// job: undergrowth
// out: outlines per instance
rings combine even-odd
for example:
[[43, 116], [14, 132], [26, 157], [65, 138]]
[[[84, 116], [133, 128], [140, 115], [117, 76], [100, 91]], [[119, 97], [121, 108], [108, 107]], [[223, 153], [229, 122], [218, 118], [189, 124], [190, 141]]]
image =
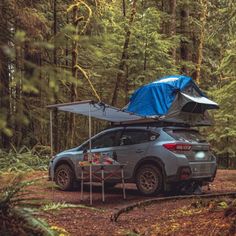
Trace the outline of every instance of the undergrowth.
[[77, 205], [64, 202], [60, 203], [61, 202], [54, 203], [56, 202], [51, 202], [47, 204], [42, 206], [41, 209], [43, 211], [58, 211], [62, 209], [73, 208], [79, 208], [86, 209], [90, 210], [95, 211], [103, 212], [103, 210], [98, 208], [88, 206], [80, 204], [77, 204]]
[[57, 228], [50, 226], [43, 220], [38, 217], [39, 210], [37, 204], [43, 200], [33, 197], [32, 192], [28, 187], [35, 184], [37, 180], [33, 180], [27, 181], [23, 180], [23, 174], [18, 174], [9, 181], [8, 184], [0, 188], [0, 235], [13, 236], [17, 235], [38, 236], [48, 236], [69, 235], [67, 234], [61, 234], [61, 230]]
[[31, 150], [26, 147], [23, 147], [18, 151], [13, 148], [8, 152], [6, 152], [0, 149], [0, 172], [24, 171], [39, 170], [47, 170], [49, 161], [50, 159], [49, 155], [41, 155], [34, 150]]

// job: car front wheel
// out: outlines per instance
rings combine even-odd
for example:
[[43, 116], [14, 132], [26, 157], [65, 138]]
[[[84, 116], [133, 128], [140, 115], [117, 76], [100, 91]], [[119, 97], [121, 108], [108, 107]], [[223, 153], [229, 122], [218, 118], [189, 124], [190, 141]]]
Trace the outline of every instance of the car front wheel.
[[152, 165], [144, 165], [138, 169], [136, 177], [136, 184], [139, 191], [143, 194], [147, 196], [150, 196], [155, 194], [159, 194], [162, 192], [163, 188], [163, 179], [161, 171], [156, 167]]
[[61, 190], [65, 191], [72, 190], [73, 188], [74, 183], [75, 179], [74, 174], [71, 168], [66, 164], [61, 164], [56, 168], [55, 175], [55, 181], [57, 185], [58, 185]]

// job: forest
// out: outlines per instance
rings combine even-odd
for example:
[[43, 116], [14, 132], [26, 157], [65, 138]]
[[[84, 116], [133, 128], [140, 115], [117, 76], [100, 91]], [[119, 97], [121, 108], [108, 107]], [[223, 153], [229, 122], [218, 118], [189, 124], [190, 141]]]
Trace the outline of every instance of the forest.
[[[128, 236], [153, 235], [236, 235], [236, 170], [236, 140], [236, 0], [230, 0], [0, 0], [0, 187], [0, 235], [19, 236], [38, 235], [46, 236], [93, 235], [124, 235]], [[153, 200], [139, 194], [133, 183], [125, 183], [126, 187], [127, 199], [121, 199], [122, 189], [119, 184], [111, 190], [105, 188], [107, 204], [101, 202], [101, 187], [94, 186], [94, 205], [90, 206], [80, 201], [78, 185], [75, 192], [60, 191], [56, 185], [48, 180], [48, 164], [50, 160], [50, 117], [48, 105], [86, 100], [100, 101], [122, 109], [129, 101], [131, 95], [139, 87], [169, 75], [189, 75], [208, 97], [219, 104], [220, 109], [209, 112], [214, 125], [207, 127], [197, 127], [208, 141], [217, 160], [219, 169], [214, 182], [202, 187], [205, 198], [173, 195], [161, 195]], [[87, 117], [54, 110], [53, 115], [53, 154], [77, 146], [89, 136]], [[92, 119], [92, 136], [108, 126], [106, 122]], [[113, 209], [121, 209], [122, 215], [117, 222], [112, 222], [112, 216], [119, 214]], [[85, 200], [90, 191], [85, 187]], [[130, 207], [124, 208], [129, 204], [135, 204]]]
[[[50, 147], [49, 134], [49, 113], [46, 105], [55, 103], [70, 102], [88, 99], [97, 100], [119, 107], [123, 107], [129, 102], [129, 97], [136, 88], [166, 75], [184, 74], [192, 77], [208, 96], [220, 104], [220, 110], [212, 114], [214, 121], [214, 126], [206, 129], [207, 138], [218, 157], [227, 158], [227, 166], [231, 165], [236, 156], [236, 112], [235, 105], [236, 79], [236, 39], [235, 35], [236, 19], [236, 3], [232, 0], [200, 0], [196, 1], [186, 0], [147, 1], [105, 0], [70, 1], [52, 0], [48, 1], [40, 0], [2, 0], [0, 4], [0, 92], [1, 96], [0, 125], [0, 149], [9, 150], [13, 148], [17, 150], [23, 146], [46, 150]], [[88, 136], [86, 127], [87, 119], [68, 114], [54, 112], [54, 146], [55, 152], [76, 145]], [[95, 120], [93, 124], [94, 134], [106, 125]]]

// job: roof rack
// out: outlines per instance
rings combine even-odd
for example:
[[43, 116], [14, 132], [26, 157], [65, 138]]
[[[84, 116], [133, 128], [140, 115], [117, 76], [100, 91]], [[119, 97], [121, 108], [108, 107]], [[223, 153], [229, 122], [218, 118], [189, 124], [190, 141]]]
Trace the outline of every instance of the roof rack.
[[159, 121], [152, 119], [148, 120], [150, 121], [145, 120], [132, 122], [125, 122], [115, 123], [111, 123], [111, 127], [117, 127], [124, 126], [122, 127], [133, 126], [141, 126], [158, 127], [165, 127], [169, 126], [184, 127], [190, 127], [190, 125], [185, 123], [170, 122], [166, 121]]

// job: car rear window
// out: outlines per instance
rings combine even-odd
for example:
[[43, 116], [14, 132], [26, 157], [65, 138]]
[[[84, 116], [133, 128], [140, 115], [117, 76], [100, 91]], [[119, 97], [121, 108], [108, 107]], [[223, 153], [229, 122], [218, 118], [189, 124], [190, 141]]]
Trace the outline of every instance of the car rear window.
[[200, 142], [198, 143], [206, 142], [206, 140], [200, 134], [198, 130], [190, 129], [165, 129], [165, 133], [166, 132], [176, 140], [179, 141]]
[[121, 141], [120, 145], [131, 145], [143, 143], [151, 141], [154, 141], [159, 135], [155, 133], [149, 131], [141, 130], [125, 130], [123, 134], [122, 133]]

